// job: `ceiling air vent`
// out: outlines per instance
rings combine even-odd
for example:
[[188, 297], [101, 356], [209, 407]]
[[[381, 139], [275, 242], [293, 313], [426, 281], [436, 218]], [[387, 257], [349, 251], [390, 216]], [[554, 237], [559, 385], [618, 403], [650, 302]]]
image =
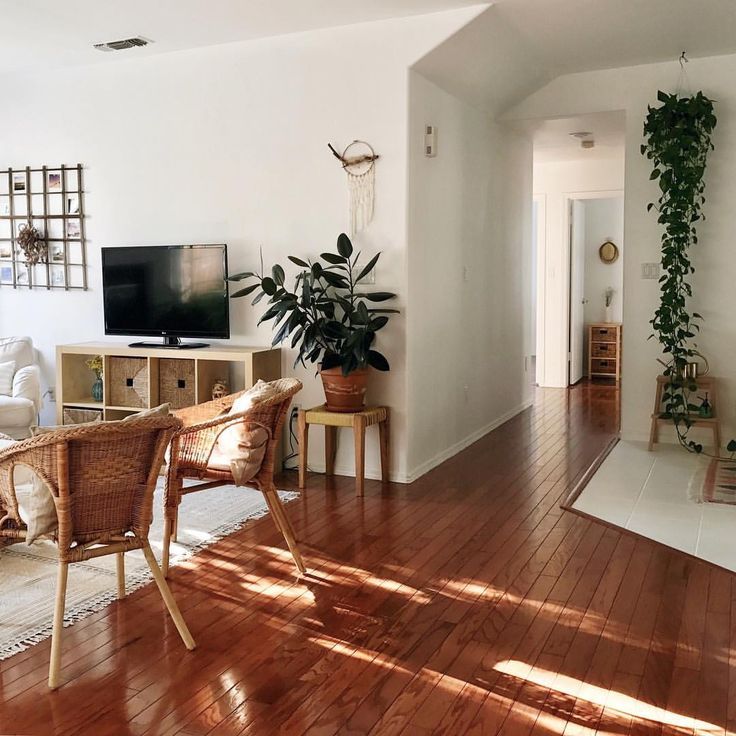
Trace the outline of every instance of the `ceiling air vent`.
[[126, 39], [103, 43], [95, 44], [94, 48], [98, 50], [106, 52], [113, 51], [120, 51], [136, 47], [142, 47], [148, 45], [151, 41], [142, 37], [134, 37]]

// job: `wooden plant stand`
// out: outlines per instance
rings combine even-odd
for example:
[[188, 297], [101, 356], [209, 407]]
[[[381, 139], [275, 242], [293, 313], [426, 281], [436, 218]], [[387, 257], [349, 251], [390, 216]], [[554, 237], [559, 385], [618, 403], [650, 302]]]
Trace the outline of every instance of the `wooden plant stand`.
[[[709, 427], [712, 431], [714, 444], [716, 451], [720, 450], [721, 440], [720, 420], [718, 414], [717, 391], [717, 379], [712, 376], [704, 376], [694, 379], [698, 391], [708, 392], [710, 402], [713, 412], [713, 416], [709, 418], [703, 418], [697, 415], [690, 415], [690, 421], [694, 427], [698, 425]], [[651, 417], [651, 423], [648, 449], [652, 452], [653, 446], [659, 442], [659, 426], [661, 422], [672, 423], [671, 418], [661, 416], [662, 408], [662, 397], [666, 386], [669, 382], [669, 376], [659, 375], [657, 379], [654, 407]]]
[[365, 429], [377, 423], [379, 429], [382, 482], [388, 482], [389, 476], [390, 411], [388, 407], [366, 407], [363, 411], [352, 413], [329, 412], [324, 404], [307, 410], [299, 410], [298, 421], [299, 467], [299, 488], [305, 488], [306, 484], [309, 424], [316, 424], [325, 426], [326, 475], [333, 475], [336, 450], [337, 428], [342, 427], [352, 427], [354, 435], [355, 456], [356, 496], [362, 497], [364, 490]]

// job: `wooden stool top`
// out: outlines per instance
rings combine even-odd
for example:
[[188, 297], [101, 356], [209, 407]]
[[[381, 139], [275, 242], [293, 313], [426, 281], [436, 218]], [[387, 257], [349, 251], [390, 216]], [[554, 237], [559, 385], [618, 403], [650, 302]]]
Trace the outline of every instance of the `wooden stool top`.
[[388, 408], [384, 406], [366, 407], [361, 411], [357, 412], [338, 412], [328, 411], [325, 404], [305, 410], [305, 418], [307, 424], [316, 424], [330, 426], [352, 427], [354, 422], [354, 417], [361, 416], [364, 418], [365, 426], [370, 426], [385, 421], [388, 416]]
[[[683, 379], [687, 381], [693, 381], [701, 388], [705, 389], [706, 387], [715, 383], [717, 379], [716, 377], [710, 374], [708, 374], [699, 376], [694, 379]], [[670, 383], [671, 377], [660, 374], [657, 377], [657, 384], [665, 384]]]

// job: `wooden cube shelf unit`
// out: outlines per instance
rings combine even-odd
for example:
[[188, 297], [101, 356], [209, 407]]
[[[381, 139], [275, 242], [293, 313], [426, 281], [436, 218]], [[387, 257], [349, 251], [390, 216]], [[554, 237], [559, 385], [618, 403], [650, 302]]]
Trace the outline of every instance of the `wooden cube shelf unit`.
[[[222, 346], [180, 351], [162, 348], [136, 348], [110, 343], [81, 343], [57, 346], [57, 424], [74, 423], [75, 418], [116, 420], [144, 409], [168, 402], [175, 409], [211, 400], [212, 385], [218, 380], [226, 380], [232, 393], [249, 388], [259, 379], [270, 381], [281, 377], [281, 352], [279, 348]], [[103, 401], [95, 401], [91, 394], [95, 376], [85, 362], [98, 355], [104, 360]]]
[[603, 377], [612, 378], [619, 382], [621, 374], [621, 337], [622, 325], [618, 323], [597, 323], [588, 325], [588, 378]]

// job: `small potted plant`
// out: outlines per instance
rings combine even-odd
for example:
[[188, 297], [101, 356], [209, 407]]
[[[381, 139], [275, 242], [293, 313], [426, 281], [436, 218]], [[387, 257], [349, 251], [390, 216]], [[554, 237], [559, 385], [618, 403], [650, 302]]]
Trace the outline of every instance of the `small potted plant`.
[[285, 269], [276, 263], [266, 275], [262, 262], [260, 272], [243, 272], [230, 277], [231, 281], [255, 281], [231, 295], [237, 299], [255, 293], [253, 305], [267, 297], [267, 308], [258, 323], [273, 321], [275, 335], [271, 344], [276, 345], [290, 339], [290, 346], [298, 350], [295, 364], [319, 363], [328, 410], [340, 412], [356, 411], [363, 408], [370, 370], [389, 371], [387, 358], [373, 347], [377, 332], [385, 327], [389, 319], [388, 315], [399, 310], [372, 306], [396, 298], [394, 293], [365, 291], [360, 285], [379, 261], [380, 252], [360, 267], [360, 252], [355, 253], [350, 239], [343, 233], [338, 237], [336, 252], [324, 252], [315, 260], [289, 256], [289, 260], [301, 269], [296, 275], [291, 289], [287, 286]]
[[95, 374], [96, 378], [91, 388], [92, 400], [100, 402], [103, 400], [103, 361], [102, 356], [98, 355], [86, 361], [87, 367]]

